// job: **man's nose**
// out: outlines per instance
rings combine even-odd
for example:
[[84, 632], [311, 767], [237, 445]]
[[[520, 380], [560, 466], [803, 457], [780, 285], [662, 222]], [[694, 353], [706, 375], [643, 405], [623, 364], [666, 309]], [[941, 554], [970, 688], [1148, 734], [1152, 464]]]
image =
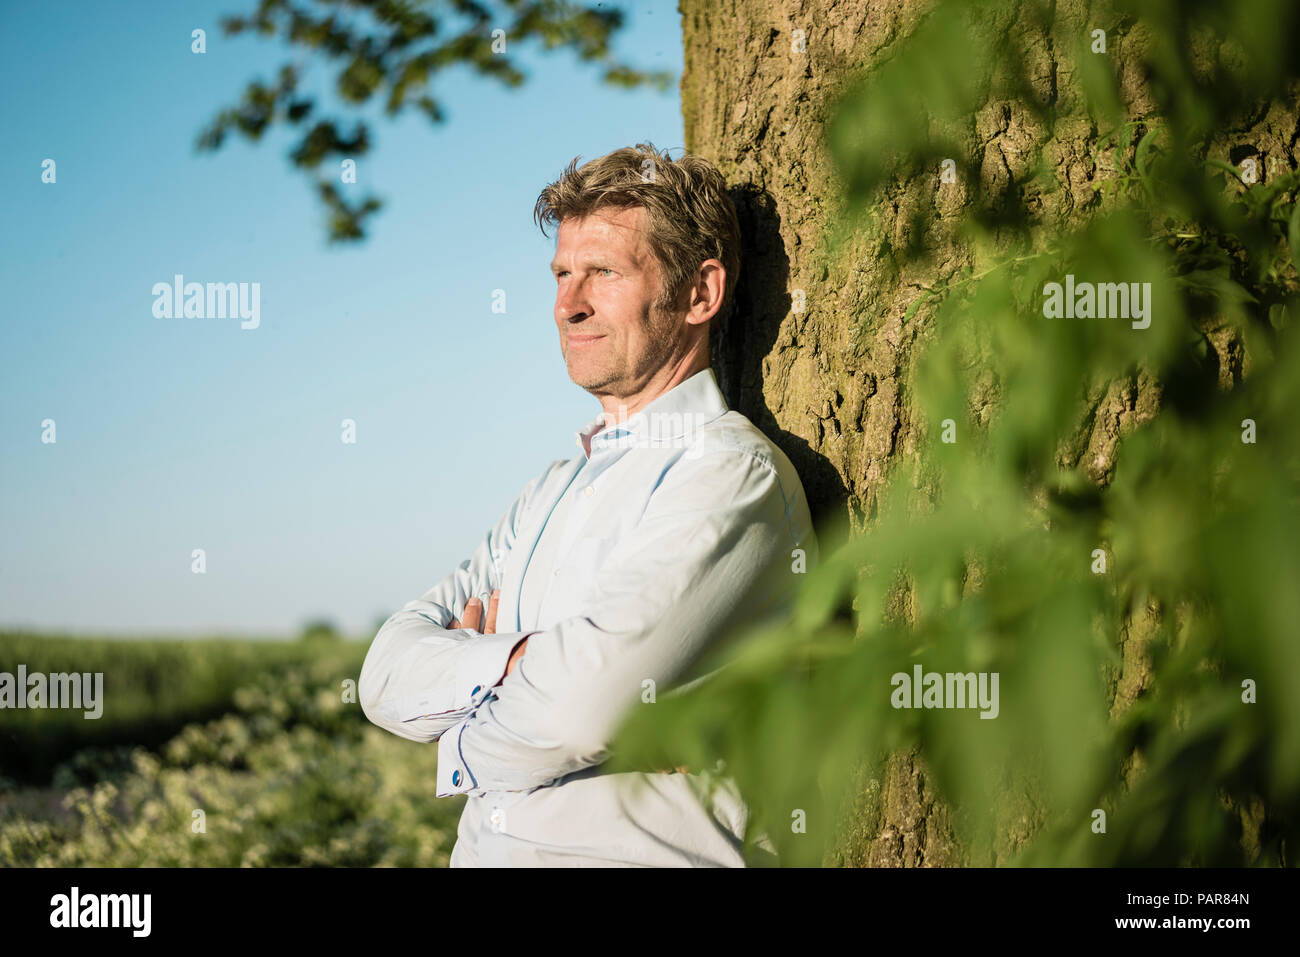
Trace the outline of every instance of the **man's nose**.
[[556, 310], [558, 317], [566, 321], [578, 321], [590, 314], [590, 306], [580, 285], [574, 283], [557, 293]]

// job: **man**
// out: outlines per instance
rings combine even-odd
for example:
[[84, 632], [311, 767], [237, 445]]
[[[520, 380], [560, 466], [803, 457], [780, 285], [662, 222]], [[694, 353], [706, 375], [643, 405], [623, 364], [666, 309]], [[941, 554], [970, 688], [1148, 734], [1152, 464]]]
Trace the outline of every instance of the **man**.
[[747, 810], [731, 782], [710, 790], [704, 773], [609, 773], [602, 765], [620, 720], [634, 707], [652, 707], [724, 633], [785, 611], [799, 571], [816, 563], [817, 547], [801, 482], [786, 456], [741, 414], [727, 409], [709, 365], [709, 323], [729, 309], [739, 269], [739, 230], [735, 210], [718, 170], [696, 156], [673, 160], [640, 143], [567, 171], [540, 194], [535, 213], [539, 226], [559, 224], [552, 269], [557, 285], [554, 313], [568, 375], [600, 401], [603, 413], [576, 435], [582, 454], [550, 465], [532, 480], [473, 552], [439, 584], [387, 620], [373, 641], [359, 679], [360, 702], [370, 721], [405, 738], [438, 744], [437, 797], [467, 794], [451, 866], [743, 866]]

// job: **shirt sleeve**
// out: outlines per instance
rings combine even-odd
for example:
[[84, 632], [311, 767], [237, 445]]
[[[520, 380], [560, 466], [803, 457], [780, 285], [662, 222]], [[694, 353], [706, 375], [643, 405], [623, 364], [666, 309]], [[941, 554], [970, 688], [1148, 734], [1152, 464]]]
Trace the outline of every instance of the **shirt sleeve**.
[[419, 742], [433, 742], [483, 700], [503, 674], [512, 650], [528, 633], [481, 634], [469, 628], [447, 629], [452, 619], [462, 616], [469, 597], [480, 597], [485, 615], [491, 592], [501, 585], [501, 567], [518, 534], [521, 517], [541, 483], [562, 461], [556, 461], [540, 476], [533, 479], [480, 542], [471, 557], [463, 561], [440, 582], [385, 621], [370, 645], [358, 681], [358, 699], [368, 720], [397, 735]]
[[682, 458], [669, 469], [635, 527], [620, 539], [584, 593], [584, 613], [533, 634], [516, 668], [439, 742], [437, 796], [532, 790], [608, 758], [608, 743], [629, 707], [640, 705], [645, 680], [651, 680], [660, 695], [726, 632], [784, 609], [792, 595], [796, 577], [793, 551], [799, 547], [815, 562], [817, 545], [800, 486], [785, 489], [774, 466], [751, 452], [727, 448]]

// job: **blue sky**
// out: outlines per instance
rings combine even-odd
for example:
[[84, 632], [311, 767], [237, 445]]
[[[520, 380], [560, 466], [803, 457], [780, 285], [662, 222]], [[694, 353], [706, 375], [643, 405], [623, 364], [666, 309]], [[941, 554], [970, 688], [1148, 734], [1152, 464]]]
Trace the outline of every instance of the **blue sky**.
[[[439, 580], [471, 551], [526, 483], [552, 460], [575, 455], [573, 432], [601, 411], [596, 400], [568, 380], [552, 318], [554, 229], [544, 238], [531, 217], [537, 194], [569, 163], [647, 139], [679, 156], [684, 139], [678, 91], [612, 89], [570, 51], [515, 50], [528, 81], [515, 91], [460, 66], [434, 79], [448, 121], [436, 127], [417, 116], [373, 126], [373, 151], [358, 162], [359, 184], [387, 200], [363, 244], [330, 248], [310, 182], [286, 160], [292, 137], [274, 134], [255, 145], [235, 137], [217, 154], [196, 154], [196, 133], [254, 77], [270, 80], [286, 53], [275, 41], [221, 35], [219, 16], [254, 10], [255, 0], [131, 3], [0, 4], [0, 126], [5, 132], [0, 263], [0, 627], [112, 635], [293, 634], [309, 619], [325, 617], [358, 635]], [[242, 330], [239, 319], [156, 318], [152, 288], [179, 273], [188, 281], [260, 283], [260, 326]], [[616, 4], [628, 16], [613, 51], [637, 67], [682, 73], [680, 18], [671, 0]], [[195, 27], [207, 29], [207, 53], [190, 52]], [[506, 290], [507, 313], [491, 312], [493, 289]], [[206, 574], [191, 573], [191, 552], [205, 549]], [[343, 419], [357, 422], [356, 444], [341, 442]], [[55, 159], [57, 182], [41, 183], [42, 161]], [[55, 420], [56, 443], [41, 442], [45, 419]]]

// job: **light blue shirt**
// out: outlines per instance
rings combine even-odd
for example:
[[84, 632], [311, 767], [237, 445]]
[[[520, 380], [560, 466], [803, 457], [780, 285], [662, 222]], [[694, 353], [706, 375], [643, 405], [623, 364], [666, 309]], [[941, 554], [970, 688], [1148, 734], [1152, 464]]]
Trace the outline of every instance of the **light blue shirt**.
[[[727, 408], [711, 369], [705, 369], [662, 394], [622, 424], [607, 426], [602, 415], [576, 435], [581, 455], [552, 463], [527, 485], [469, 557], [439, 583], [384, 622], [369, 650], [359, 680], [359, 702], [372, 723], [417, 742], [438, 742], [436, 796], [467, 795], [451, 866], [740, 866], [748, 811], [723, 767], [691, 773], [608, 772], [601, 766], [616, 728], [631, 708], [652, 707], [658, 697], [680, 688], [688, 670], [724, 633], [786, 613], [800, 572], [816, 566], [817, 544], [801, 482], [787, 457], [741, 414]], [[447, 627], [474, 595], [486, 602], [495, 588], [501, 589], [496, 635]], [[515, 668], [500, 684], [510, 653], [525, 636], [529, 643]]]

